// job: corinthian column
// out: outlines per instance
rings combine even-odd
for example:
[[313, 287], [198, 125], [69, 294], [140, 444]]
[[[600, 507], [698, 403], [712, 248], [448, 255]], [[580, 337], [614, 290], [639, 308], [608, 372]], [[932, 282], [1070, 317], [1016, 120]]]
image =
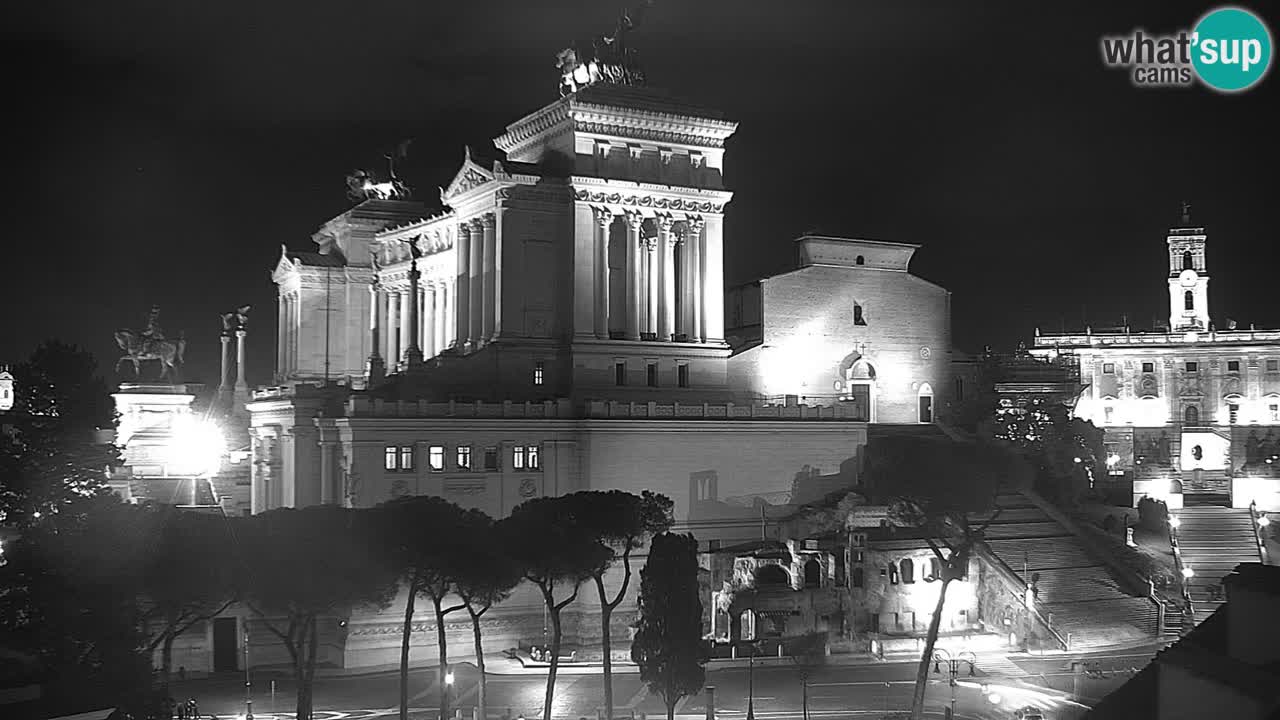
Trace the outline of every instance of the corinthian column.
[[665, 342], [670, 341], [675, 327], [674, 313], [675, 297], [674, 257], [675, 249], [675, 239], [672, 232], [673, 220], [669, 215], [658, 218], [659, 232], [658, 240], [659, 262], [659, 305], [658, 340]]
[[497, 291], [495, 282], [497, 269], [496, 254], [496, 219], [494, 214], [488, 213], [481, 217], [483, 238], [482, 281], [483, 285], [481, 319], [480, 340], [487, 344], [493, 337], [495, 326]]
[[366, 368], [366, 385], [370, 386], [381, 381], [385, 375], [385, 365], [380, 353], [380, 343], [379, 320], [381, 300], [381, 294], [378, 289], [376, 277], [374, 283], [370, 285], [370, 313], [371, 349]]
[[646, 320], [647, 332], [652, 336], [656, 336], [658, 332], [659, 319], [660, 269], [658, 262], [658, 252], [660, 238], [651, 237], [645, 239], [647, 295], [646, 312]]
[[405, 349], [403, 361], [407, 369], [419, 367], [423, 360], [422, 352], [419, 345], [420, 317], [420, 306], [421, 296], [419, 284], [420, 278], [420, 272], [417, 266], [419, 260], [415, 257], [410, 259], [409, 270], [409, 286], [405, 292], [405, 301], [409, 308], [407, 320], [404, 324], [405, 332]]
[[248, 390], [245, 375], [246, 350], [245, 343], [247, 332], [242, 326], [236, 329], [237, 345], [236, 374], [235, 387], [235, 391], [238, 395], [247, 396]]
[[705, 314], [704, 293], [705, 289], [704, 274], [704, 257], [701, 239], [703, 224], [703, 219], [696, 217], [691, 217], [686, 220], [686, 234], [685, 243], [690, 259], [690, 282], [691, 325], [689, 329], [690, 340], [696, 342], [705, 342], [704, 318]]
[[473, 351], [479, 347], [482, 333], [481, 319], [484, 308], [483, 254], [484, 240], [484, 228], [480, 219], [471, 220], [471, 232], [470, 255], [468, 270], [469, 283], [469, 296], [466, 341], [469, 349]]
[[436, 335], [437, 326], [436, 297], [436, 282], [428, 282], [423, 289], [423, 312], [424, 322], [423, 341], [425, 357], [434, 357], [439, 351], [439, 346]]
[[400, 307], [400, 294], [393, 290], [388, 290], [387, 297], [388, 302], [387, 315], [387, 351], [388, 367], [392, 369], [399, 355], [399, 347], [398, 334]]
[[397, 358], [402, 366], [411, 347], [413, 311], [413, 307], [415, 300], [411, 289], [406, 287], [399, 290], [400, 303], [399, 322], [399, 344]]
[[596, 268], [594, 287], [595, 295], [594, 333], [597, 338], [607, 339], [609, 335], [609, 270], [608, 259], [609, 231], [614, 219], [614, 215], [605, 208], [593, 208], [594, 218], [596, 222], [595, 264]]
[[627, 300], [628, 304], [627, 313], [627, 338], [631, 340], [640, 340], [641, 279], [640, 232], [643, 219], [639, 213], [626, 213], [627, 231]]
[[464, 349], [470, 330], [470, 269], [472, 237], [470, 224], [462, 223], [457, 226], [456, 233], [457, 241], [455, 246], [456, 268], [455, 292], [453, 300], [453, 333], [454, 343], [460, 350]]

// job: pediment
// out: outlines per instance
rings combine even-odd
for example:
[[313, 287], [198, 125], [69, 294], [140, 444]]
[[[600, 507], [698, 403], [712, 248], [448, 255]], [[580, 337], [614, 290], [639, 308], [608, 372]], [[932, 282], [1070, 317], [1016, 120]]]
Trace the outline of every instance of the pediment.
[[492, 169], [486, 169], [473, 160], [469, 147], [465, 149], [464, 162], [448, 186], [441, 190], [441, 201], [447, 205], [451, 199], [456, 197], [495, 179]]
[[280, 284], [286, 279], [297, 273], [296, 267], [292, 258], [289, 257], [288, 251], [286, 246], [282, 244], [281, 249], [282, 252], [273, 271], [271, 276], [274, 282]]

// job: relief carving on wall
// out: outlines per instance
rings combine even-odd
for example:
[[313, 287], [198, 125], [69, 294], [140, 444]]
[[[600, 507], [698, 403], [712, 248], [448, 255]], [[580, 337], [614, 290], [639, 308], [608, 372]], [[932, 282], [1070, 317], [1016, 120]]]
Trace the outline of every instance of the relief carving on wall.
[[485, 482], [481, 481], [462, 481], [447, 483], [444, 491], [448, 495], [462, 495], [467, 496], [483, 494], [486, 490]]
[[1183, 396], [1198, 396], [1202, 394], [1200, 380], [1194, 376], [1184, 376], [1180, 381], [1179, 390], [1179, 394]]
[[533, 478], [526, 478], [521, 481], [519, 488], [519, 493], [522, 498], [532, 498], [538, 494], [537, 480]]

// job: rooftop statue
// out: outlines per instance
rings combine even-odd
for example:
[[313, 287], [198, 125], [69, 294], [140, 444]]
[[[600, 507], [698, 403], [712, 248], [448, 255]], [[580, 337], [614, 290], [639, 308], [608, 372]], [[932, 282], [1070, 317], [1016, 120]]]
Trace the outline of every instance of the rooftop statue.
[[407, 140], [399, 144], [395, 153], [390, 153], [383, 155], [388, 163], [388, 180], [384, 182], [377, 181], [372, 174], [363, 169], [358, 169], [347, 175], [348, 198], [355, 202], [361, 202], [371, 199], [410, 199], [412, 189], [398, 177], [395, 170], [395, 160], [405, 158], [412, 140]]
[[237, 331], [246, 331], [248, 319], [247, 314], [252, 307], [249, 305], [245, 305], [234, 311], [220, 314], [223, 326], [223, 334], [228, 336], [233, 334]]
[[159, 323], [160, 306], [153, 306], [149, 314], [146, 329], [139, 331], [126, 329], [115, 332], [115, 340], [125, 354], [118, 360], [115, 367], [118, 372], [121, 363], [132, 362], [136, 379], [141, 379], [140, 368], [143, 361], [156, 360], [160, 362], [160, 380], [174, 380], [177, 366], [182, 364], [185, 347], [185, 340], [181, 334], [174, 340], [167, 339]]
[[628, 45], [626, 36], [639, 25], [645, 9], [652, 4], [652, 0], [648, 0], [634, 11], [623, 10], [615, 27], [610, 33], [598, 36], [592, 40], [592, 50], [589, 57], [572, 46], [557, 53], [557, 66], [561, 73], [560, 93], [563, 97], [595, 83], [604, 82], [621, 85], [642, 86], [645, 80], [643, 72], [639, 65], [635, 50]]

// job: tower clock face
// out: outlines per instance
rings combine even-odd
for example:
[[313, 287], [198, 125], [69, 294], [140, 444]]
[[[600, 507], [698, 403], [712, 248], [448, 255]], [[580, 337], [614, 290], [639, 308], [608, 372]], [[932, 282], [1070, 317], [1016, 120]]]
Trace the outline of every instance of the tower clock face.
[[1194, 286], [1198, 280], [1198, 275], [1195, 270], [1188, 269], [1183, 271], [1182, 271], [1179, 277], [1181, 285], [1187, 287]]

